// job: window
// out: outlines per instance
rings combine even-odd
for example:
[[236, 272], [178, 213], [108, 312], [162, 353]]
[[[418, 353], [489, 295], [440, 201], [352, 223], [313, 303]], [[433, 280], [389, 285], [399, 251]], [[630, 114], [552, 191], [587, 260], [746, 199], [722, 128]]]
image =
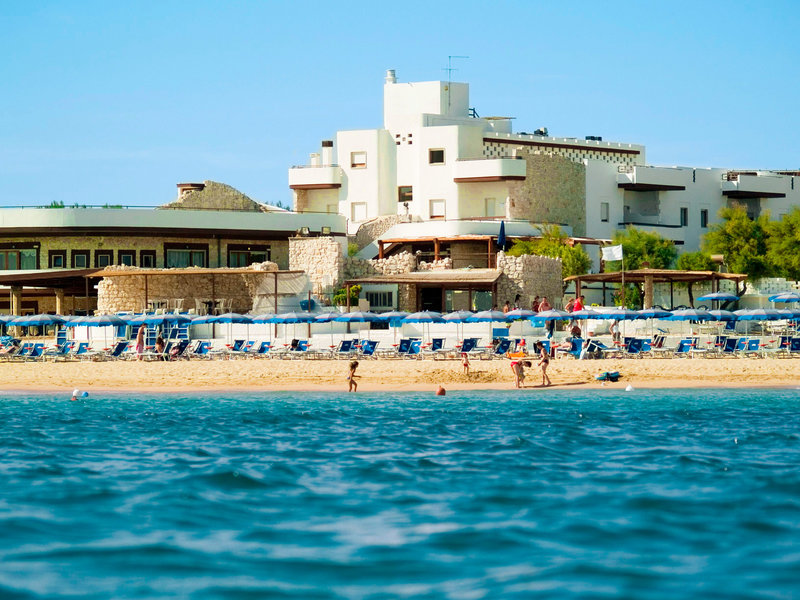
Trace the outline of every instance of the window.
[[71, 254], [72, 264], [72, 268], [89, 268], [89, 250], [73, 250]]
[[351, 168], [366, 168], [367, 164], [367, 153], [364, 151], [358, 151], [356, 152], [351, 152]]
[[430, 219], [445, 219], [445, 199], [431, 199], [429, 205], [430, 203]]
[[207, 267], [208, 245], [200, 244], [164, 244], [165, 254], [165, 268]]
[[239, 245], [229, 244], [227, 248], [228, 254], [228, 267], [246, 267], [254, 263], [261, 263], [270, 260], [270, 248], [265, 245]]
[[140, 250], [140, 259], [139, 263], [141, 268], [155, 268], [156, 264], [156, 252], [153, 250]]
[[708, 224], [708, 210], [706, 209], [701, 209], [700, 214], [700, 224], [701, 228], [707, 228]]
[[32, 270], [37, 268], [37, 249], [0, 249], [0, 270]]
[[688, 208], [686, 207], [681, 207], [680, 210], [680, 227], [684, 227], [688, 225]]
[[485, 208], [484, 215], [488, 217], [505, 217], [506, 213], [505, 206], [505, 199], [489, 198], [484, 199]]
[[445, 153], [444, 149], [429, 149], [429, 164], [445, 164]]
[[49, 268], [66, 268], [67, 264], [67, 256], [66, 250], [50, 250], [49, 253], [48, 264]]
[[99, 268], [103, 268], [109, 266], [113, 263], [113, 251], [109, 250], [95, 250], [95, 267]]
[[136, 254], [134, 250], [119, 250], [117, 264], [121, 265], [130, 266], [135, 266], [136, 264], [135, 258]]
[[609, 202], [601, 202], [600, 207], [600, 216], [601, 222], [609, 222]]
[[354, 202], [351, 206], [351, 221], [358, 222], [366, 220], [367, 216], [367, 204], [362, 202]]
[[413, 191], [412, 186], [398, 186], [398, 202], [403, 203], [408, 202], [412, 202], [413, 198]]
[[394, 306], [393, 301], [393, 291], [365, 291], [365, 297], [369, 304], [371, 309], [376, 307], [383, 308], [391, 308]]

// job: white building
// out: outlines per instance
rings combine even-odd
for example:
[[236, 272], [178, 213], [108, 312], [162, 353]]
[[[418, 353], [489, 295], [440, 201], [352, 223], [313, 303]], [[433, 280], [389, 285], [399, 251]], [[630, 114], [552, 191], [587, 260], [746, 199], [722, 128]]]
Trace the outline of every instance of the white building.
[[415, 247], [412, 241], [436, 242], [436, 255], [449, 253], [447, 242], [464, 235], [476, 240], [498, 235], [498, 220], [505, 220], [507, 236], [538, 235], [537, 223], [557, 223], [574, 237], [608, 239], [628, 225], [656, 232], [678, 244], [681, 251], [697, 250], [706, 227], [718, 220], [718, 210], [734, 201], [745, 204], [753, 217], [768, 209], [776, 219], [800, 202], [800, 172], [773, 172], [646, 165], [644, 146], [610, 142], [589, 135], [585, 139], [548, 137], [546, 129], [513, 134], [510, 117], [481, 117], [469, 106], [469, 84], [439, 81], [398, 84], [394, 71], [389, 70], [384, 83], [384, 119], [383, 128], [337, 132], [335, 141], [323, 141], [321, 152], [312, 154], [309, 165], [289, 169], [289, 182], [297, 212], [338, 213], [346, 217], [350, 234], [366, 224], [368, 233], [381, 243], [366, 246], [360, 255], [368, 259], [387, 249]]

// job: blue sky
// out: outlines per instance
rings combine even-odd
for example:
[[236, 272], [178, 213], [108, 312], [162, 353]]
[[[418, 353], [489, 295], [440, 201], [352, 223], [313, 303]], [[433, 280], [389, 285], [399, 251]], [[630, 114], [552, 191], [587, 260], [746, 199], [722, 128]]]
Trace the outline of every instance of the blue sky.
[[7, 0], [0, 4], [0, 201], [1, 205], [84, 204], [157, 205], [174, 199], [177, 181], [217, 180], [231, 185], [262, 202], [290, 202], [286, 168], [307, 162], [308, 155], [339, 129], [378, 128], [382, 122], [382, 79], [387, 68], [396, 68], [399, 81], [445, 80], [448, 55], [467, 55], [469, 59], [454, 59], [454, 80], [470, 82], [471, 103], [481, 115], [513, 115], [518, 132], [546, 126], [553, 136], [601, 135], [606, 140], [645, 144], [650, 164], [751, 168], [798, 169], [799, 42], [800, 16], [791, 2], [481, 2], [325, 3], [219, 2], [196, 0], [192, 2], [35, 2]]

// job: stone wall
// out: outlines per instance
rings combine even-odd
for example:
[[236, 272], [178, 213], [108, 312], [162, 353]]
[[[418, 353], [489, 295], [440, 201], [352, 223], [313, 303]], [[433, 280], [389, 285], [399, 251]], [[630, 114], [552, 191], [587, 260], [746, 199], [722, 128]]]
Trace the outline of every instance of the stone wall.
[[562, 297], [562, 261], [558, 259], [536, 255], [525, 255], [517, 257], [509, 256], [500, 251], [497, 255], [497, 268], [503, 272], [498, 281], [498, 296], [495, 303], [500, 307], [507, 299], [512, 305], [517, 294], [521, 295], [520, 306], [529, 309], [535, 296], [546, 296], [554, 307], [558, 307], [561, 303]]
[[320, 296], [331, 293], [333, 288], [338, 287], [343, 280], [344, 264], [344, 258], [340, 244], [333, 237], [325, 236], [317, 237], [298, 237], [289, 239], [289, 253], [288, 261], [290, 270], [301, 270], [306, 272], [312, 287], [312, 293]]
[[525, 219], [535, 223], [571, 224], [573, 235], [582, 237], [586, 232], [586, 187], [585, 166], [568, 158], [544, 153], [541, 151], [523, 147], [517, 149], [517, 155], [526, 157], [526, 180], [511, 182], [509, 188], [509, 218]]
[[355, 236], [355, 242], [361, 250], [383, 234], [396, 224], [403, 222], [410, 222], [412, 218], [407, 215], [388, 215], [375, 218], [365, 222], [359, 226]]
[[407, 273], [415, 271], [417, 267], [417, 262], [415, 256], [408, 252], [402, 252], [383, 259], [373, 259], [367, 260], [354, 257], [346, 257], [344, 264], [344, 275], [345, 279], [354, 279], [378, 275], [395, 275], [403, 273]]
[[468, 267], [479, 268], [489, 268], [489, 256], [486, 242], [465, 242], [450, 243], [449, 250], [452, 261], [452, 268], [464, 268]]
[[160, 209], [171, 210], [177, 209], [184, 210], [214, 210], [260, 212], [269, 212], [266, 207], [254, 201], [241, 192], [228, 185], [212, 181], [205, 181], [203, 190], [194, 190], [186, 192], [174, 201], [159, 207]]
[[416, 269], [419, 271], [435, 271], [448, 270], [453, 268], [453, 261], [450, 257], [446, 257], [441, 259], [429, 262], [421, 261]]
[[218, 274], [192, 273], [193, 268], [183, 269], [162, 269], [158, 275], [148, 275], [145, 282], [145, 275], [130, 275], [140, 270], [134, 267], [122, 267], [115, 269], [121, 274], [104, 277], [98, 284], [97, 311], [102, 314], [129, 311], [141, 312], [146, 309], [151, 301], [171, 301], [180, 300], [180, 307], [184, 310], [203, 308], [203, 301], [214, 300], [225, 300], [225, 311], [244, 313], [251, 311], [256, 291], [263, 280], [277, 270], [277, 264], [266, 262], [234, 274]]

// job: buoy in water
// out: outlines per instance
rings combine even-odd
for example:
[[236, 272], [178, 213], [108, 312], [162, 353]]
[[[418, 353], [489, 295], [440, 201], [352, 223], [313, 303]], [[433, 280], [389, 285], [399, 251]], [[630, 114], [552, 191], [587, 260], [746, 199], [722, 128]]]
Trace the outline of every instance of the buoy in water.
[[440, 385], [439, 385], [435, 393], [435, 395], [439, 396], [443, 396], [446, 395], [446, 391], [444, 387]]
[[629, 391], [634, 391], [634, 389], [632, 385], [628, 384], [625, 389], [625, 391], [631, 392]]

